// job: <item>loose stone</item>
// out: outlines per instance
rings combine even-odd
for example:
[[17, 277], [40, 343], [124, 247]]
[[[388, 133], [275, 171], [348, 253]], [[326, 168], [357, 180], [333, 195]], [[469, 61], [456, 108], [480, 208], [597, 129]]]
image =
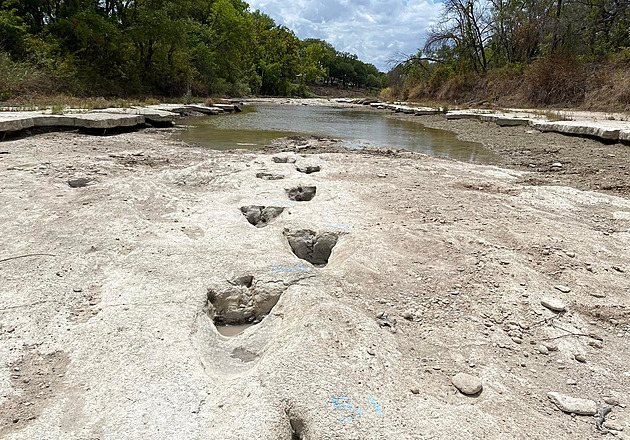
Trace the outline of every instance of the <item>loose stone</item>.
[[555, 343], [551, 342], [543, 342], [543, 344], [550, 352], [554, 351], [558, 351], [559, 348], [558, 347]]
[[478, 378], [474, 376], [464, 373], [460, 372], [452, 378], [452, 384], [461, 392], [466, 395], [475, 395], [481, 392], [483, 388], [482, 381]]
[[620, 404], [619, 400], [613, 397], [606, 397], [605, 399], [604, 397], [604, 402], [609, 405], [613, 406], [617, 406]]
[[547, 395], [550, 400], [562, 411], [566, 413], [582, 415], [593, 415], [597, 414], [597, 405], [595, 401], [588, 399], [575, 398], [555, 392], [549, 392]]
[[558, 312], [562, 312], [566, 311], [566, 305], [561, 301], [557, 299], [553, 298], [543, 298], [541, 301], [541, 305], [553, 311]]
[[568, 293], [571, 292], [571, 288], [567, 286], [563, 285], [555, 285], [554, 288], [564, 293]]

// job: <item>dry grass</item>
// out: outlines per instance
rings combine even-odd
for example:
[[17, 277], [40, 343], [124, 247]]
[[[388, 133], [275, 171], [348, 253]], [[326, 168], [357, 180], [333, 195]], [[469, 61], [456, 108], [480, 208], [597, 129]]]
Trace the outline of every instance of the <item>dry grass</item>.
[[[617, 55], [616, 59], [604, 65], [586, 64], [566, 54], [560, 53], [549, 59], [540, 60], [524, 68], [518, 66], [494, 70], [484, 76], [472, 78], [458, 77], [451, 78], [437, 85], [429, 82], [420, 83], [401, 93], [405, 95], [397, 98], [453, 105], [461, 107], [500, 107], [569, 108], [608, 112], [630, 112], [630, 52]], [[548, 115], [555, 120], [567, 120], [561, 115]]]

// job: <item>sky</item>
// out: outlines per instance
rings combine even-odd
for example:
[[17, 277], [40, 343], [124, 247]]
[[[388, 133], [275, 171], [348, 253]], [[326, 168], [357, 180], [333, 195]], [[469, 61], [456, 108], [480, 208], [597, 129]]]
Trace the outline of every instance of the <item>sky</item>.
[[432, 0], [248, 0], [251, 11], [258, 9], [270, 16], [278, 23], [286, 26], [293, 30], [300, 39], [313, 38], [323, 39], [330, 43], [338, 50], [357, 54], [362, 61], [374, 64], [382, 71], [387, 71], [392, 67], [387, 62], [398, 53], [412, 54], [422, 47], [426, 36], [426, 31], [439, 16], [441, 3]]

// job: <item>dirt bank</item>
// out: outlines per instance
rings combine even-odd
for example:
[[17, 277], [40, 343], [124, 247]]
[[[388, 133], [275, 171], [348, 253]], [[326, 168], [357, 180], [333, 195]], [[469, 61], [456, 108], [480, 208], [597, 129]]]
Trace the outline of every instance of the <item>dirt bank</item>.
[[[275, 152], [213, 152], [172, 140], [172, 129], [150, 130], [96, 138], [73, 133], [50, 133], [2, 142], [0, 151], [0, 243], [0, 437], [8, 439], [170, 439], [409, 439], [600, 438], [596, 417], [566, 415], [548, 397], [549, 391], [587, 400], [569, 411], [611, 408], [604, 426], [627, 440], [630, 429], [630, 355], [627, 342], [630, 335], [630, 202], [623, 198], [571, 188], [571, 161], [563, 174], [478, 166], [408, 153], [330, 151], [327, 141], [296, 139], [274, 146]], [[518, 129], [496, 129], [489, 143], [507, 144], [507, 139], [549, 139], [565, 146], [562, 136], [519, 133]], [[452, 385], [453, 376], [465, 371], [483, 384], [482, 393], [468, 397]], [[231, 339], [218, 333], [212, 319], [218, 323], [260, 322]], [[533, 178], [557, 178], [556, 186], [529, 185]], [[462, 122], [472, 137], [480, 122]], [[426, 124], [447, 124], [438, 118], [424, 118]], [[547, 162], [564, 160], [552, 153]]]

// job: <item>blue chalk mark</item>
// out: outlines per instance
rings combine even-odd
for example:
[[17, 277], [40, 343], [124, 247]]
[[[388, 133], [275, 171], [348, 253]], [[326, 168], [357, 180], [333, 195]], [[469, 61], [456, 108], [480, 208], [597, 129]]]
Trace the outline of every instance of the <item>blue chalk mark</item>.
[[372, 403], [373, 407], [376, 412], [378, 416], [383, 417], [383, 412], [381, 407], [380, 406], [372, 396], [368, 395], [368, 398], [371, 403]]
[[356, 408], [352, 405], [347, 403], [341, 403], [344, 402], [349, 402], [351, 398], [347, 397], [335, 397], [337, 398], [333, 398], [333, 404], [334, 408], [344, 409], [348, 409], [352, 410]]
[[342, 422], [347, 422], [352, 421], [359, 417], [363, 414], [363, 409], [355, 407], [355, 406], [349, 403], [350, 399], [349, 397], [338, 397], [333, 399], [333, 407], [337, 409], [341, 409], [355, 411], [357, 412], [354, 415], [339, 419]]

